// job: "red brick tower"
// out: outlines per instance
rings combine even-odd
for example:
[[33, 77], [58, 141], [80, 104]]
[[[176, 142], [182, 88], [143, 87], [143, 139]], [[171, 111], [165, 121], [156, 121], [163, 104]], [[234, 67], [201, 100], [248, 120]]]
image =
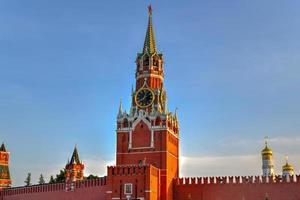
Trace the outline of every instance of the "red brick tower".
[[84, 166], [80, 160], [79, 157], [78, 151], [76, 145], [75, 147], [71, 159], [67, 164], [65, 168], [66, 172], [66, 182], [73, 182], [79, 180], [83, 180], [84, 172]]
[[10, 177], [9, 166], [9, 152], [7, 152], [5, 146], [3, 142], [0, 148], [0, 190], [10, 187], [12, 182]]
[[136, 165], [140, 166], [147, 165], [152, 165], [160, 170], [160, 190], [160, 199], [165, 200], [169, 200], [173, 199], [172, 184], [172, 179], [179, 176], [179, 126], [176, 113], [170, 113], [167, 109], [167, 100], [166, 93], [163, 82], [164, 80], [164, 66], [163, 55], [157, 52], [152, 23], [152, 9], [149, 5], [149, 20], [144, 45], [142, 53], [138, 53], [136, 61], [136, 86], [132, 93], [132, 105], [129, 113], [123, 112], [121, 104], [117, 119], [117, 145], [116, 162], [117, 166]]

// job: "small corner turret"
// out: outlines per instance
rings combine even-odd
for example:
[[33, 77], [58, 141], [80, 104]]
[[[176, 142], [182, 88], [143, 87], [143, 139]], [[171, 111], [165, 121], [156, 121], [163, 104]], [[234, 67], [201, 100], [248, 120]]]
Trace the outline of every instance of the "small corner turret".
[[7, 152], [6, 148], [4, 143], [3, 142], [0, 148], [0, 190], [11, 187], [12, 182], [10, 177], [9, 166], [9, 152]]
[[66, 174], [66, 182], [72, 182], [80, 180], [83, 180], [84, 176], [84, 166], [82, 162], [80, 161], [78, 152], [77, 147], [78, 146], [75, 146], [71, 159], [67, 164], [65, 168]]

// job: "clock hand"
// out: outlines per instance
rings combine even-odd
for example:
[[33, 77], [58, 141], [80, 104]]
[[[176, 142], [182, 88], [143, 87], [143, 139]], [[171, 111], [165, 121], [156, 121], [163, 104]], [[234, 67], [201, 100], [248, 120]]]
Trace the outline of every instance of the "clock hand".
[[148, 95], [144, 94], [143, 98], [139, 99], [138, 103], [139, 101], [139, 103], [143, 101], [146, 97]]

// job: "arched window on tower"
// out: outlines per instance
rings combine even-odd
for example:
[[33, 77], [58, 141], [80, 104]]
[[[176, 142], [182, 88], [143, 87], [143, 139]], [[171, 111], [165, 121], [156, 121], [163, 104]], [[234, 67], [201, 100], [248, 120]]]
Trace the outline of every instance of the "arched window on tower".
[[158, 70], [159, 68], [159, 61], [157, 57], [158, 56], [154, 56], [153, 58], [153, 62], [154, 70]]
[[146, 67], [150, 66], [149, 65], [149, 57], [147, 56], [146, 55], [143, 59], [143, 63], [144, 69], [148, 69]]
[[124, 127], [128, 127], [129, 124], [127, 118], [125, 118], [124, 121]]

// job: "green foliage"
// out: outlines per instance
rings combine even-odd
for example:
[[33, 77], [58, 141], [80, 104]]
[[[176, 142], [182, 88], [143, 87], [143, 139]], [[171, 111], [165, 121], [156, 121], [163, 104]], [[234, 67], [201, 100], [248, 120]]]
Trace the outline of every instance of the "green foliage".
[[41, 174], [39, 180], [39, 182], [37, 183], [41, 184], [45, 184], [44, 176]]
[[66, 176], [65, 178], [66, 173], [65, 170], [60, 170], [59, 174], [56, 174], [56, 178], [54, 178], [51, 174], [49, 183], [58, 183], [65, 182], [66, 180]]
[[51, 174], [49, 183], [51, 184], [55, 183], [55, 181], [52, 175]]
[[65, 182], [66, 178], [66, 171], [64, 170], [60, 170], [60, 173], [56, 175], [55, 181], [57, 182], [55, 183]]
[[88, 180], [97, 179], [100, 178], [96, 175], [93, 175], [91, 174], [83, 179]]
[[30, 186], [31, 184], [31, 173], [28, 173], [26, 178], [24, 182], [25, 182], [25, 186]]

